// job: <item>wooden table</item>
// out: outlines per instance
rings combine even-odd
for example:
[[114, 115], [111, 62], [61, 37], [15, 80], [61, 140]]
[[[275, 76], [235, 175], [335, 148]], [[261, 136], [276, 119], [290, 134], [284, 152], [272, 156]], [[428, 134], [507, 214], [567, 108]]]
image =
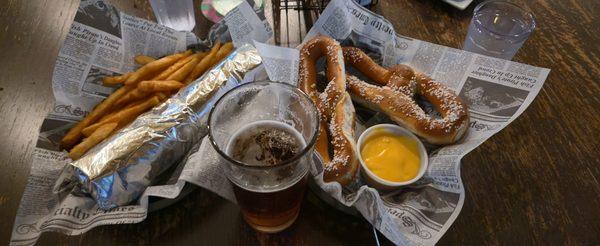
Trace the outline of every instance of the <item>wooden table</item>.
[[[600, 244], [600, 157], [597, 152], [600, 148], [600, 110], [599, 65], [600, 21], [596, 16], [600, 11], [600, 2], [588, 0], [552, 1], [532, 0], [521, 4], [533, 10], [540, 25], [515, 57], [515, 61], [552, 69], [547, 81], [536, 99], [521, 117], [463, 159], [462, 176], [466, 191], [466, 200], [461, 214], [439, 243], [443, 245], [470, 244]], [[32, 152], [42, 120], [52, 106], [51, 77], [56, 56], [70, 26], [78, 5], [76, 0], [47, 0], [27, 1], [9, 0], [3, 2], [0, 17], [0, 120], [0, 204], [0, 245], [8, 242], [15, 214], [28, 177]], [[56, 233], [44, 233], [39, 244], [142, 244], [166, 242], [176, 244], [349, 244], [374, 245], [374, 240], [370, 225], [362, 219], [346, 216], [321, 202], [309, 192], [298, 221], [291, 229], [276, 235], [264, 235], [254, 232], [244, 223], [236, 206], [206, 191], [197, 190], [177, 204], [149, 215], [146, 221], [138, 224], [100, 227], [80, 236], [69, 237]], [[459, 11], [437, 0], [382, 0], [373, 10], [387, 17], [395, 26], [398, 34], [452, 47], [460, 48], [466, 33], [472, 11], [477, 1], [464, 11]], [[137, 1], [112, 1], [123, 11], [145, 18], [154, 19], [147, 1]], [[210, 24], [197, 12], [198, 34]]]

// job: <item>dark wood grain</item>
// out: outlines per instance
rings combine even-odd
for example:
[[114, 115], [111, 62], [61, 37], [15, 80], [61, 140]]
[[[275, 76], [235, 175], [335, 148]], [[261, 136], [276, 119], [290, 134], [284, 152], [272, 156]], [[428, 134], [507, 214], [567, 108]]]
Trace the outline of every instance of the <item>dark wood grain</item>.
[[[527, 1], [522, 3], [534, 13], [538, 22], [538, 27], [516, 56], [515, 61], [553, 69], [537, 98], [520, 118], [464, 158], [461, 170], [467, 194], [462, 213], [440, 242], [443, 245], [484, 242], [488, 244], [572, 244], [579, 245], [600, 243], [600, 183], [600, 158], [597, 152], [600, 148], [600, 107], [598, 78], [600, 74], [599, 29], [598, 15], [600, 7], [597, 1]], [[466, 33], [474, 5], [463, 12], [429, 1], [383, 1], [377, 8], [377, 12], [387, 17], [395, 26], [398, 33], [404, 35], [451, 47], [460, 48]]]
[[7, 243], [11, 232], [15, 214], [28, 176], [32, 152], [36, 142], [38, 131], [43, 119], [53, 104], [53, 98], [51, 90], [51, 79], [54, 63], [60, 47], [72, 22], [78, 5], [75, 1], [22, 1], [14, 0], [1, 2], [2, 9], [0, 13], [0, 86], [0, 114], [2, 118], [0, 122], [0, 168], [1, 172], [0, 185], [0, 243]]
[[[597, 152], [600, 148], [600, 86], [597, 79], [600, 75], [600, 22], [597, 16], [600, 11], [600, 2], [587, 0], [551, 1], [547, 0], [534, 0], [518, 3], [532, 10], [537, 19], [538, 28], [516, 55], [516, 61], [552, 69], [543, 89], [529, 108], [514, 122], [463, 159], [462, 176], [466, 191], [465, 204], [459, 217], [440, 241], [440, 245], [473, 244], [554, 244], [587, 245], [600, 244], [600, 156]], [[76, 11], [78, 0], [47, 1], [1, 1], [0, 24], [0, 130], [0, 232], [0, 244], [8, 242], [14, 218], [29, 172], [32, 151], [40, 124], [52, 105], [51, 78], [55, 60]], [[209, 192], [199, 189], [175, 205], [151, 214], [140, 224], [98, 227], [83, 235], [71, 237], [56, 233], [44, 233], [39, 243], [44, 245], [85, 244], [216, 244], [220, 245], [311, 244], [375, 244], [370, 225], [362, 219], [346, 215], [324, 204], [310, 192], [306, 197], [298, 222], [291, 228], [280, 234], [266, 235], [256, 233], [243, 222], [239, 210], [232, 204]], [[399, 34], [460, 49], [476, 2], [464, 11], [459, 11], [437, 0], [381, 0], [374, 10], [392, 22]], [[148, 19], [154, 19], [148, 1], [111, 1], [125, 12]], [[210, 24], [196, 8], [197, 26], [194, 31], [203, 38]]]
[[[599, 31], [597, 14], [600, 9], [598, 1], [529, 1], [523, 4], [533, 12], [538, 22], [538, 28], [516, 55], [515, 61], [553, 69], [537, 98], [520, 118], [464, 158], [461, 170], [467, 194], [463, 210], [453, 226], [440, 241], [440, 245], [469, 243], [504, 244], [514, 243], [525, 244], [562, 244], [580, 245], [600, 243], [600, 183], [600, 156], [597, 151], [600, 147], [600, 104], [598, 76], [600, 72]], [[429, 1], [382, 1], [376, 10], [396, 25], [396, 31], [400, 34], [456, 48], [461, 47], [475, 4], [463, 12]]]

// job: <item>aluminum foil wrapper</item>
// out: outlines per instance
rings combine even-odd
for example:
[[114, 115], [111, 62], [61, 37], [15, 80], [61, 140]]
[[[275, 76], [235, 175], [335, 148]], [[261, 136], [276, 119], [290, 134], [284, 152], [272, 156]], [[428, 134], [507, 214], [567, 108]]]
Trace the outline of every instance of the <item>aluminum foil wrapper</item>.
[[157, 177], [182, 159], [207, 133], [207, 116], [217, 98], [213, 97], [219, 90], [232, 76], [240, 82], [243, 78], [244, 74], [261, 64], [262, 60], [255, 48], [250, 45], [244, 45], [234, 52], [225, 60], [161, 105], [140, 116], [127, 127], [93, 148], [81, 158], [71, 163], [72, 168], [68, 172], [75, 176], [81, 184], [84, 191], [92, 195], [101, 209], [109, 209], [119, 206], [126, 205], [137, 199], [153, 181]]

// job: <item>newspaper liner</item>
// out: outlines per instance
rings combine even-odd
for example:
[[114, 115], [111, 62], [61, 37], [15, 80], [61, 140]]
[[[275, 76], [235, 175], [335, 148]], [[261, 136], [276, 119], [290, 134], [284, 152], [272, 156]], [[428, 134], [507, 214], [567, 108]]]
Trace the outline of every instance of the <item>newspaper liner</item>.
[[[533, 100], [541, 88], [549, 72], [545, 69], [479, 55], [396, 35], [391, 24], [382, 17], [374, 14], [350, 1], [334, 0], [326, 8], [306, 39], [319, 34], [332, 36], [345, 45], [351, 44], [362, 48], [386, 67], [403, 62], [427, 74], [454, 89], [470, 105], [471, 123], [468, 134], [460, 143], [436, 149], [431, 145], [429, 169], [419, 183], [396, 192], [381, 194], [365, 186], [343, 192], [337, 183], [323, 183], [319, 164], [312, 166], [316, 181], [321, 188], [342, 204], [356, 208], [365, 218], [395, 244], [434, 245], [450, 226], [461, 210], [465, 194], [460, 175], [460, 158], [505, 127], [522, 113]], [[104, 76], [131, 70], [134, 65], [123, 61], [131, 61], [134, 54], [142, 53], [157, 56], [181, 50], [188, 44], [199, 42], [196, 37], [188, 33], [184, 35], [152, 23], [121, 13], [119, 25], [127, 25], [116, 36], [100, 23], [81, 23], [77, 17], [58, 57], [53, 82], [57, 102], [53, 111], [43, 123], [33, 159], [30, 177], [15, 221], [11, 244], [34, 244], [41, 232], [51, 230], [71, 235], [81, 234], [101, 224], [136, 223], [146, 219], [149, 195], [174, 199], [188, 182], [204, 187], [235, 203], [230, 184], [219, 170], [218, 155], [204, 137], [197, 152], [192, 152], [186, 160], [176, 167], [182, 169], [169, 178], [166, 185], [150, 186], [135, 205], [123, 206], [107, 211], [97, 209], [92, 199], [74, 192], [64, 197], [56, 197], [50, 194], [51, 188], [67, 160], [64, 153], [58, 151], [52, 143], [56, 143], [68, 128], [65, 121], [76, 121], [102, 98], [88, 95], [106, 93], [98, 86], [86, 82], [88, 78]], [[240, 83], [270, 79], [296, 84], [298, 68], [298, 50], [255, 43], [264, 63], [246, 75], [242, 82], [235, 79], [228, 81], [221, 90], [225, 91]], [[239, 40], [261, 40], [260, 33], [272, 33], [267, 24], [248, 21], [250, 27], [231, 32]], [[106, 38], [115, 39], [115, 67], [104, 58], [109, 51], [94, 43]], [[357, 136], [364, 127], [387, 121], [379, 113], [372, 117], [360, 119]], [[227, 28], [218, 25], [209, 35], [209, 40], [229, 39]], [[238, 19], [250, 15], [241, 4], [235, 11]], [[92, 39], [76, 39], [84, 33], [102, 35]], [[121, 37], [121, 32], [137, 37], [144, 37], [143, 41]], [[95, 46], [90, 49], [73, 48], [83, 43]], [[140, 26], [136, 28], [125, 24], [134, 20]], [[242, 38], [248, 32], [260, 38]], [[260, 29], [266, 32], [257, 32], [249, 29]], [[108, 11], [117, 11], [109, 6]]]
[[[58, 142], [74, 122], [79, 120], [114, 89], [102, 86], [102, 77], [123, 73], [135, 69], [133, 58], [137, 53], [157, 57], [182, 51], [189, 47], [208, 49], [214, 41], [233, 41], [237, 49], [224, 61], [175, 96], [180, 99], [170, 99], [168, 103], [153, 109], [154, 113], [172, 109], [165, 106], [183, 105], [198, 100], [208, 100], [202, 105], [196, 105], [186, 109], [196, 111], [197, 126], [193, 134], [184, 134], [188, 143], [199, 142], [206, 133], [205, 124], [207, 113], [219, 95], [241, 83], [247, 82], [243, 76], [254, 78], [255, 72], [245, 73], [263, 62], [255, 48], [247, 44], [251, 40], [267, 41], [273, 34], [261, 13], [256, 13], [252, 6], [244, 2], [231, 11], [222, 22], [215, 24], [209, 33], [209, 40], [200, 41], [194, 34], [181, 32], [120, 12], [115, 7], [98, 0], [81, 3], [56, 61], [52, 84], [56, 101], [54, 108], [43, 122], [34, 152], [30, 176], [16, 216], [10, 245], [33, 245], [44, 231], [56, 231], [71, 235], [81, 234], [99, 225], [112, 224], [135, 223], [145, 220], [148, 210], [148, 196], [176, 198], [186, 183], [178, 176], [185, 168], [185, 163], [176, 164], [168, 174], [160, 176], [157, 185], [148, 187], [134, 204], [103, 210], [97, 206], [96, 201], [80, 190], [78, 186], [69, 186], [70, 190], [53, 194], [52, 189], [62, 170], [69, 162], [65, 152], [59, 150]], [[151, 110], [126, 129], [135, 129], [154, 116]]]
[[[387, 67], [401, 63], [406, 64], [430, 76], [453, 89], [470, 107], [470, 127], [464, 138], [457, 143], [441, 147], [428, 145], [429, 166], [423, 178], [414, 184], [396, 191], [381, 193], [363, 184], [362, 178], [351, 188], [343, 190], [338, 183], [323, 183], [321, 163], [315, 163], [313, 174], [316, 182], [321, 189], [343, 205], [355, 208], [367, 220], [393, 243], [400, 245], [434, 245], [452, 224], [462, 209], [465, 193], [460, 174], [460, 161], [462, 157], [513, 121], [525, 110], [538, 94], [550, 70], [519, 63], [498, 59], [396, 35], [393, 26], [381, 16], [374, 14], [352, 1], [332, 0], [307, 35], [305, 41], [319, 35], [326, 35], [334, 38], [342, 44], [360, 47], [381, 64]], [[203, 180], [190, 181], [212, 190], [233, 201], [230, 185], [227, 181], [212, 183], [216, 180], [226, 180], [225, 176], [218, 172], [219, 161], [217, 153], [205, 138], [198, 151], [190, 155], [187, 164], [193, 172], [204, 173]], [[256, 47], [264, 60], [264, 66], [270, 78], [296, 83], [299, 59], [297, 50], [256, 43]], [[358, 116], [357, 137], [367, 127], [375, 124], [391, 122], [382, 113], [375, 113], [355, 103]], [[432, 107], [424, 103], [425, 110], [434, 114]]]

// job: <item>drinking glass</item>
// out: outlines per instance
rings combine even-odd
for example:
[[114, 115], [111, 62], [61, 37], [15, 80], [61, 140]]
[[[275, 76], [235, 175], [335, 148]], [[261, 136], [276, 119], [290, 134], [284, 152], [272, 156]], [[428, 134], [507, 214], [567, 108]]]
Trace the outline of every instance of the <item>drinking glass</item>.
[[464, 42], [463, 49], [469, 51], [502, 59], [511, 60], [514, 55], [527, 39], [535, 28], [536, 24], [534, 17], [531, 13], [510, 2], [502, 1], [492, 0], [481, 3], [475, 8], [473, 17], [470, 24], [467, 36]]
[[[279, 232], [290, 226], [297, 218], [307, 183], [309, 168], [312, 161], [314, 145], [318, 134], [319, 118], [317, 109], [307, 95], [295, 87], [282, 83], [266, 81], [267, 82], [253, 82], [239, 86], [224, 94], [215, 104], [209, 115], [209, 139], [221, 158], [221, 168], [232, 185], [237, 202], [247, 223], [258, 231], [269, 233]], [[296, 138], [295, 153], [291, 154], [284, 149], [286, 145], [270, 139], [273, 143], [267, 148], [257, 148], [260, 138], [251, 138], [250, 142], [244, 141], [244, 134], [253, 136], [254, 132], [259, 132], [258, 136], [270, 130], [284, 130]], [[264, 150], [271, 156], [280, 156], [279, 161], [267, 163]], [[235, 156], [240, 153], [251, 153], [250, 158]], [[243, 152], [247, 149], [253, 151]], [[248, 147], [248, 143], [254, 147]]]
[[192, 0], [150, 0], [151, 6], [159, 24], [172, 28], [179, 31], [190, 31], [194, 28], [195, 24], [195, 18], [193, 4]]

